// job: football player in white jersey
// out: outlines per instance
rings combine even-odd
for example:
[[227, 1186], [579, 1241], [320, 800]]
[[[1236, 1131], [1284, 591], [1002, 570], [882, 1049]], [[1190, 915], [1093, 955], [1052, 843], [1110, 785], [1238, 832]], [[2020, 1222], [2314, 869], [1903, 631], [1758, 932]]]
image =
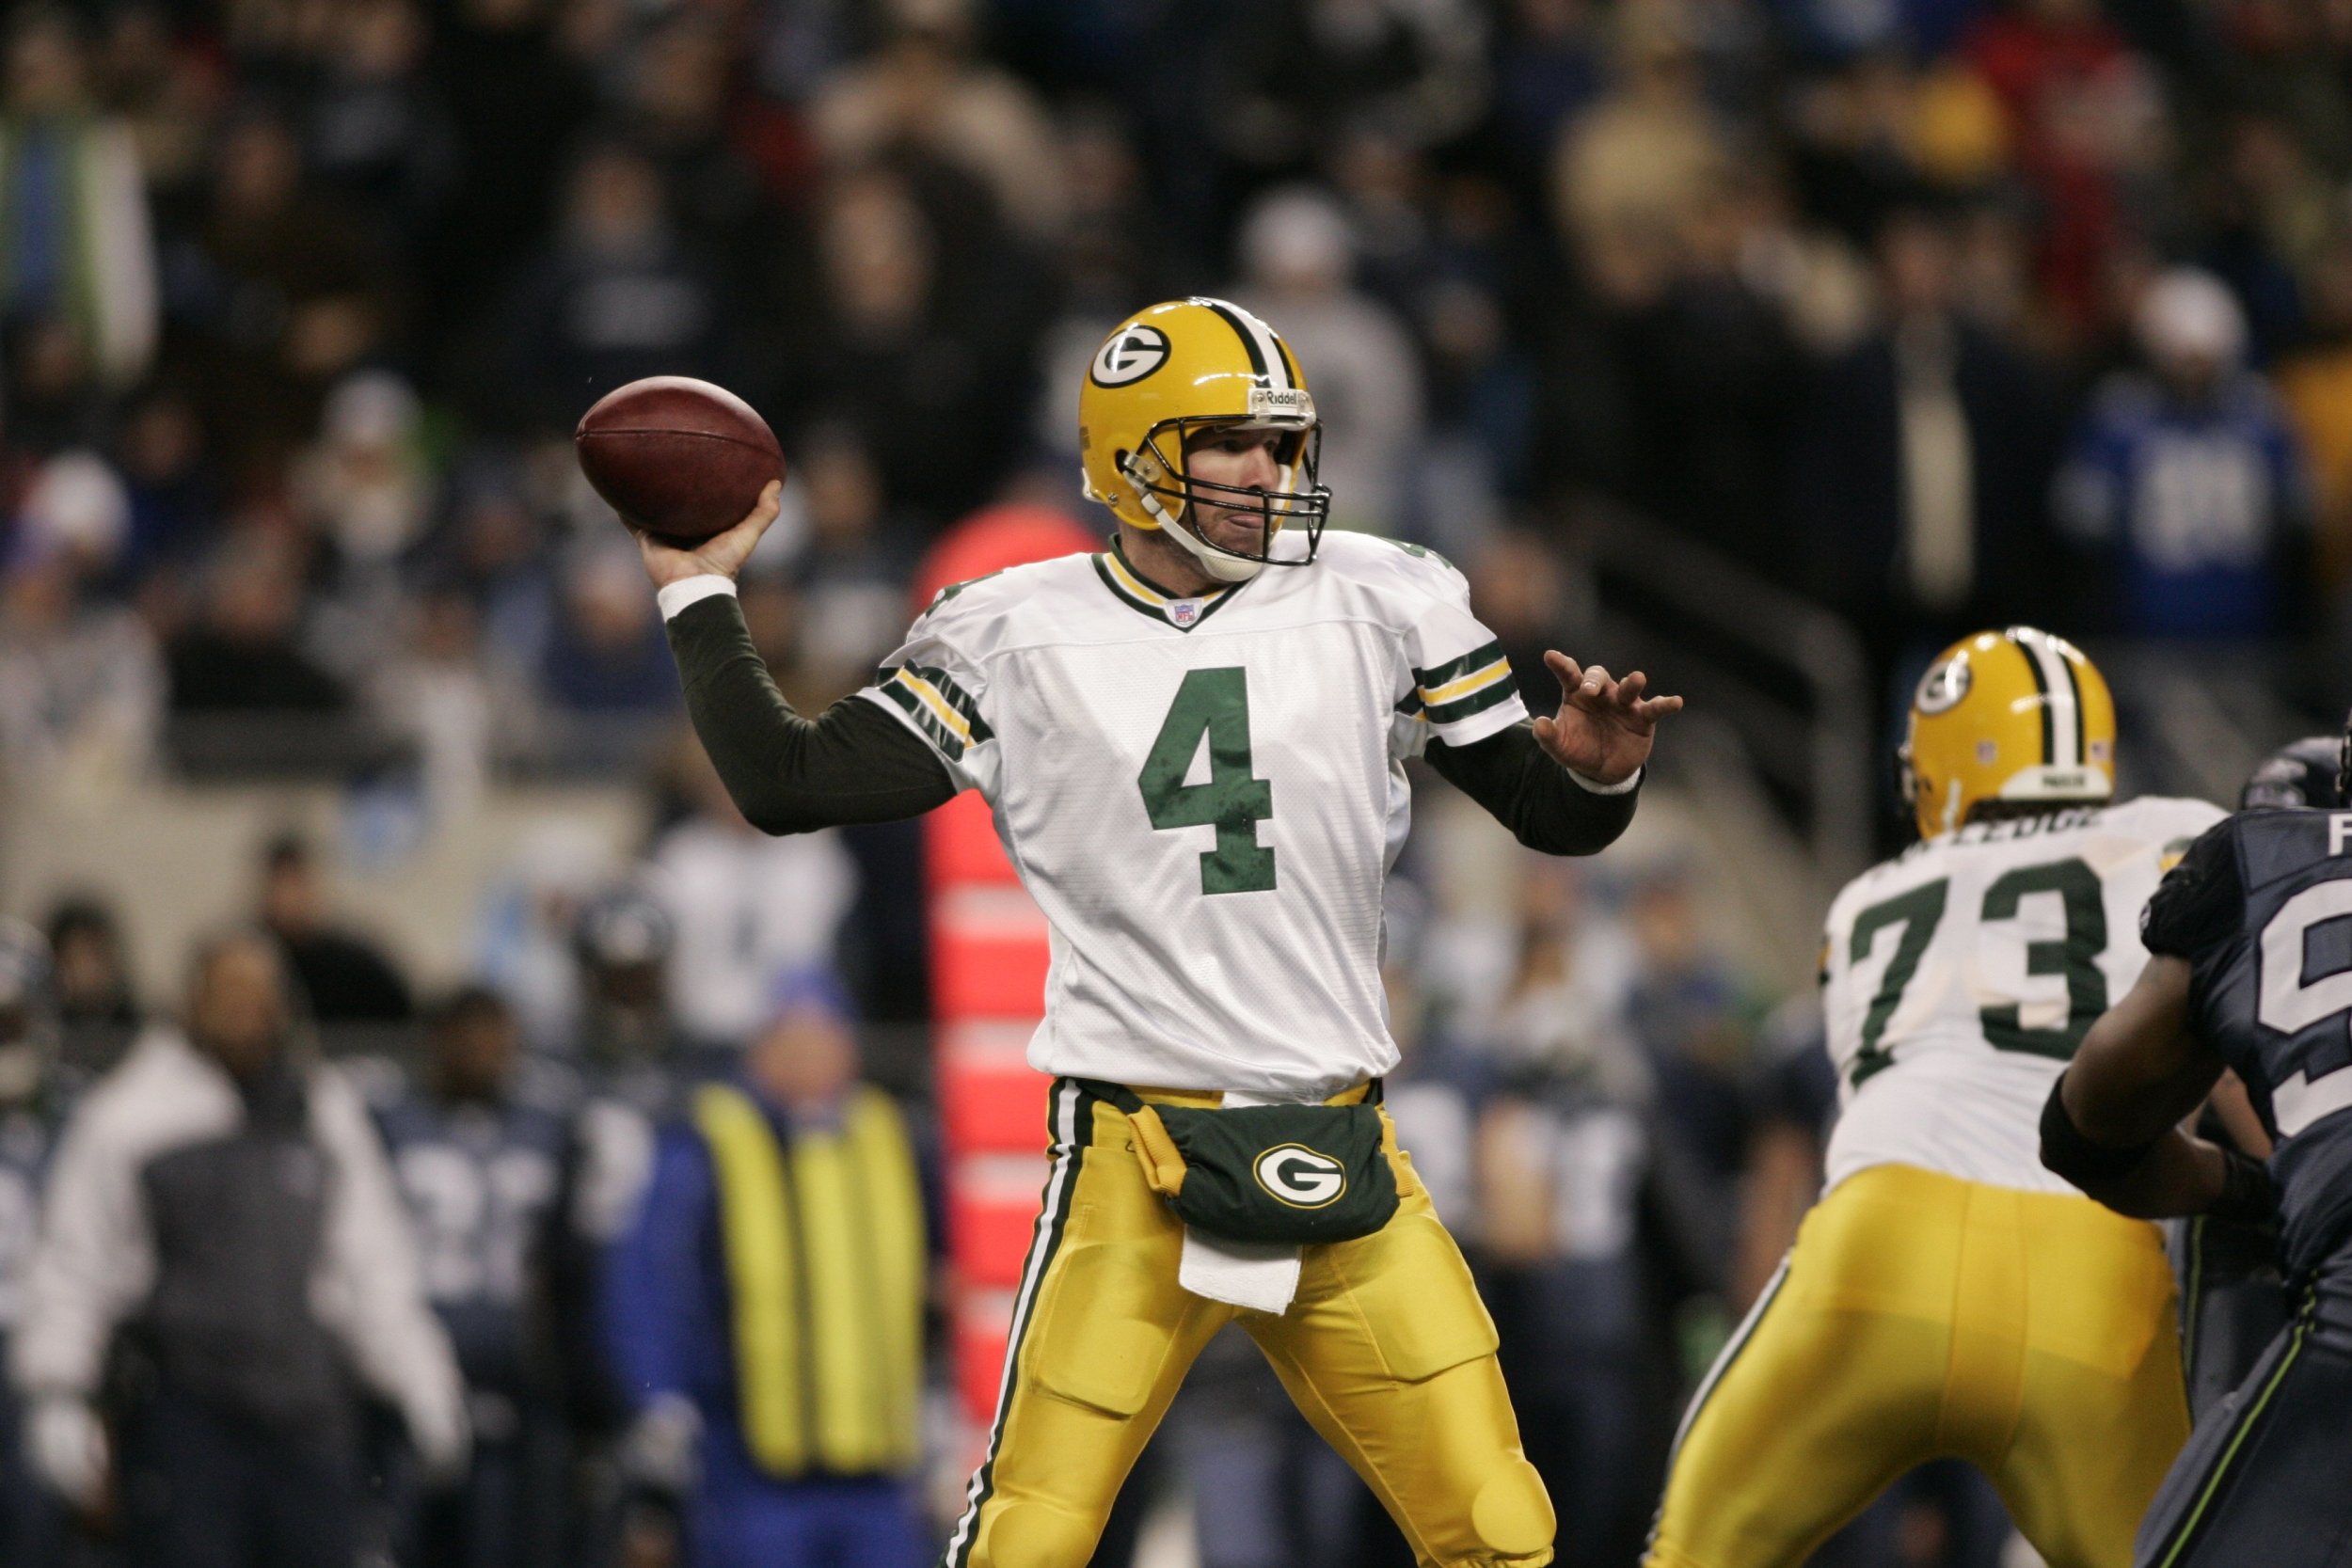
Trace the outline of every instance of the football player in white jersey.
[[1832, 903], [1821, 968], [1829, 1049], [1839, 1070], [1841, 1109], [1826, 1155], [1826, 1194], [1683, 1418], [1648, 1568], [1774, 1568], [1796, 1564], [1902, 1472], [1937, 1456], [1967, 1459], [1993, 1480], [2018, 1528], [2053, 1568], [2125, 1568], [2136, 1526], [2188, 1430], [2170, 1276], [2159, 1230], [2094, 1205], [2041, 1164], [2038, 1126], [2051, 1086], [2092, 1022], [2144, 967], [2138, 915], [2164, 872], [2221, 813], [2204, 802], [2149, 797], [2111, 805], [2115, 711], [2104, 679], [2074, 647], [2041, 630], [2014, 627], [1973, 635], [1943, 652], [1916, 689], [1901, 761], [1922, 842], [1854, 880]]
[[[1229, 1321], [1252, 1334], [1306, 1415], [1383, 1499], [1423, 1565], [1544, 1564], [1552, 1558], [1553, 1513], [1518, 1441], [1488, 1314], [1382, 1115], [1344, 1118], [1372, 1134], [1366, 1189], [1396, 1189], [1393, 1217], [1347, 1241], [1250, 1247], [1186, 1225], [1159, 1195], [1191, 1190], [1152, 1154], [1163, 1113], [1364, 1105], [1394, 1063], [1379, 973], [1381, 887], [1409, 823], [1406, 758], [1422, 754], [1537, 849], [1596, 852], [1628, 823], [1657, 721], [1680, 702], [1550, 653], [1564, 693], [1558, 712], [1529, 721], [1499, 644], [1470, 613], [1464, 578], [1424, 549], [1323, 529], [1329, 493], [1317, 483], [1315, 405], [1290, 350], [1267, 325], [1225, 301], [1194, 298], [1153, 306], [1119, 326], [1090, 363], [1079, 412], [1087, 491], [1118, 520], [1108, 549], [1014, 568], [942, 592], [873, 685], [808, 722], [783, 705], [745, 636], [729, 580], [773, 512], [772, 498], [738, 528], [686, 552], [644, 541], [699, 735], [748, 818], [773, 832], [913, 815], [975, 787], [1051, 929], [1052, 967], [1030, 1063], [1053, 1075], [1050, 1180], [1021, 1286], [993, 1431], [946, 1554], [949, 1568], [1077, 1568], [1089, 1560], [1113, 1497], [1197, 1353]], [[1272, 1145], [1245, 1168], [1243, 1200], [1303, 1211], [1350, 1198], [1339, 1163], [1308, 1147]]]

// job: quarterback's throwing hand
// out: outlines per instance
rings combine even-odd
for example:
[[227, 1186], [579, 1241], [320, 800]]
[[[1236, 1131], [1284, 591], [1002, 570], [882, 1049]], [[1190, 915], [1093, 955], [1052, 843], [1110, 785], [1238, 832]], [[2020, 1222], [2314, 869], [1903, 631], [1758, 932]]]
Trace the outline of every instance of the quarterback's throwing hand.
[[1550, 650], [1544, 659], [1561, 684], [1563, 698], [1556, 717], [1536, 717], [1533, 727], [1539, 745], [1557, 762], [1601, 784], [1615, 784], [1631, 776], [1649, 755], [1658, 721], [1684, 705], [1681, 696], [1644, 697], [1647, 677], [1639, 671], [1616, 680], [1602, 666], [1582, 667], [1564, 654]]
[[634, 530], [645, 566], [657, 589], [692, 577], [713, 575], [734, 578], [780, 510], [781, 482], [771, 481], [765, 486], [751, 513], [734, 526], [685, 548], [643, 531]]

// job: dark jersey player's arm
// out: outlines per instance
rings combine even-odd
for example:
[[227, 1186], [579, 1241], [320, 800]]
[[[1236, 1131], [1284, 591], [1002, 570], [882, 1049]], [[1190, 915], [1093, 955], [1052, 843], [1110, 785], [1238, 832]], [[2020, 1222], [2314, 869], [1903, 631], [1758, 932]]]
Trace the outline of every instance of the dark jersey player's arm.
[[1567, 770], [1543, 752], [1528, 723], [1522, 722], [1466, 746], [1456, 747], [1432, 739], [1424, 756], [1438, 774], [1472, 799], [1510, 831], [1522, 845], [1552, 855], [1584, 855], [1597, 852], [1619, 837], [1633, 817], [1639, 786], [1617, 793], [1600, 793], [1577, 783]]
[[957, 787], [943, 763], [921, 739], [873, 703], [853, 696], [835, 703], [814, 721], [800, 716], [787, 704], [755, 648], [736, 596], [723, 593], [694, 602], [668, 620], [667, 628], [694, 730], [739, 810], [753, 826], [769, 834], [789, 834], [832, 826], [902, 819], [925, 813], [953, 798]]
[[2152, 899], [2143, 934], [2151, 958], [2131, 990], [2092, 1026], [2044, 1105], [2041, 1153], [2044, 1164], [2113, 1210], [2145, 1219], [2213, 1212], [2253, 1220], [2266, 1217], [2274, 1200], [2262, 1165], [2190, 1132], [2184, 1124], [2204, 1101], [2223, 1069], [2223, 1059], [2195, 1032], [2194, 958], [2230, 938], [2241, 900], [2230, 836], [2218, 828], [2201, 837]]

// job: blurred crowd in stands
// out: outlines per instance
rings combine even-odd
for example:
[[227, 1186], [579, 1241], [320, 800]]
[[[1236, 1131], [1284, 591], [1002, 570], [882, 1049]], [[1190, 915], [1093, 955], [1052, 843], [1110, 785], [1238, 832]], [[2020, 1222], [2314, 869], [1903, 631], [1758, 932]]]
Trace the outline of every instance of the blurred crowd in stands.
[[[739, 388], [779, 429], [801, 474], [764, 571], [767, 639], [805, 698], [839, 692], [898, 628], [908, 562], [947, 522], [1008, 497], [1076, 510], [1073, 394], [1084, 354], [1135, 305], [1191, 290], [1232, 293], [1289, 333], [1318, 391], [1340, 522], [1422, 538], [1470, 563], [1518, 547], [1567, 552], [1597, 510], [1677, 531], [1850, 617], [1884, 668], [1979, 621], [2041, 617], [2070, 630], [2288, 649], [2341, 642], [2352, 545], [2352, 12], [2308, 0], [1327, 0], [1112, 6], [1024, 0], [128, 0], [10, 11], [0, 116], [0, 518], [6, 519], [0, 737], [11, 758], [151, 762], [166, 719], [262, 711], [353, 716], [430, 751], [447, 787], [540, 752], [609, 765], [612, 720], [675, 711], [660, 634], [619, 533], [568, 463], [563, 436], [590, 400], [642, 372], [692, 372]], [[2279, 677], [2340, 706], [2346, 685], [2327, 661], [2290, 661]], [[199, 724], [181, 762], [223, 760]]]
[[[739, 389], [779, 431], [796, 475], [743, 594], [755, 641], [804, 711], [856, 688], [902, 630], [923, 551], [976, 509], [1011, 504], [1077, 516], [1076, 377], [1102, 335], [1139, 304], [1196, 290], [1236, 297], [1287, 334], [1316, 390], [1336, 519], [1448, 552], [1531, 683], [1590, 614], [1579, 541], [1602, 518], [1673, 532], [1847, 619], [1889, 693], [1942, 641], [1988, 621], [2165, 644], [2326, 711], [2352, 689], [2352, 4], [2305, 0], [123, 0], [8, 12], [0, 93], [0, 767], [15, 777], [384, 777], [453, 812], [504, 776], [641, 777], [664, 804], [636, 867], [550, 833], [484, 882], [472, 990], [434, 999], [330, 907], [319, 847], [292, 837], [257, 847], [253, 911], [326, 1036], [386, 1056], [364, 1080], [474, 1412], [476, 1523], [373, 1499], [369, 1547], [423, 1564], [658, 1562], [614, 1499], [664, 1476], [662, 1430], [521, 1372], [525, 1328], [592, 1360], [604, 1331], [587, 1285], [548, 1291], [542, 1219], [625, 1212], [567, 1197], [566, 1164], [594, 1138], [645, 1144], [693, 1080], [789, 1023], [797, 1050], [925, 1017], [918, 838], [901, 826], [768, 842], [748, 832], [679, 726], [676, 677], [634, 548], [571, 463], [570, 425], [602, 391], [647, 372], [699, 374]], [[1442, 879], [1408, 858], [1391, 941], [1404, 1139], [1486, 1278], [1529, 1443], [1561, 1509], [1564, 1563], [1630, 1561], [1691, 1369], [1759, 1286], [1808, 1198], [1834, 1089], [1800, 1001], [1775, 1011], [1707, 941], [1694, 869], [1527, 868], [1515, 907], [1462, 911], [1414, 895]], [[1377, 1563], [1394, 1547], [1252, 1357], [1210, 1357], [1151, 1464], [1193, 1486], [1207, 1568]], [[134, 995], [118, 910], [83, 898], [43, 912], [67, 1064], [36, 1085], [0, 1071], [0, 1334], [16, 1324], [33, 1227], [18, 1180], [44, 1168], [70, 1074], [110, 1062], [141, 1017], [195, 1019], [198, 996]], [[1976, 1495], [1936, 1482], [1871, 1523], [1849, 1561], [1985, 1564], [1999, 1544]], [[453, 1196], [507, 1148], [532, 1171]], [[0, 1491], [37, 1484], [0, 1451]]]

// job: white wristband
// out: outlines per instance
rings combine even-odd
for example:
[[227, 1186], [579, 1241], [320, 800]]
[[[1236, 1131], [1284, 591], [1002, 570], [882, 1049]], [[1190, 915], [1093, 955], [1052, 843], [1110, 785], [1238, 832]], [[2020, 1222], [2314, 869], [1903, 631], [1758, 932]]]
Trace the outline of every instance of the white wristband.
[[1588, 792], [1605, 796], [1619, 795], [1632, 791], [1640, 784], [1645, 768], [1637, 768], [1634, 773], [1613, 784], [1604, 784], [1569, 767], [1566, 770], [1577, 784]]
[[733, 597], [738, 593], [734, 579], [715, 574], [703, 574], [675, 581], [660, 588], [656, 596], [664, 622], [673, 619], [690, 606], [704, 599], [723, 594]]

